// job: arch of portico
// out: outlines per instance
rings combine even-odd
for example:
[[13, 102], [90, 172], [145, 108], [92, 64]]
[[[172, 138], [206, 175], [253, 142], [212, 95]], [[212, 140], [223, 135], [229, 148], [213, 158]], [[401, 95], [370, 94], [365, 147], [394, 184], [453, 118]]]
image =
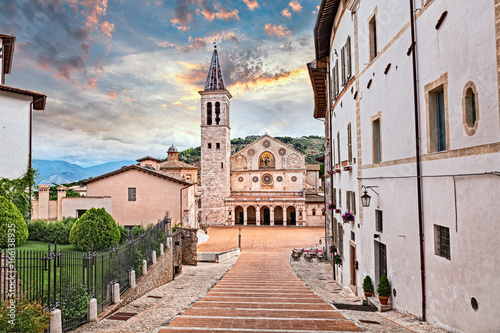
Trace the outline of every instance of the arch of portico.
[[226, 207], [227, 211], [227, 223], [230, 225], [267, 225], [276, 226], [297, 225], [305, 225], [305, 208], [300, 203], [296, 204], [268, 204], [267, 202], [260, 204], [231, 204]]

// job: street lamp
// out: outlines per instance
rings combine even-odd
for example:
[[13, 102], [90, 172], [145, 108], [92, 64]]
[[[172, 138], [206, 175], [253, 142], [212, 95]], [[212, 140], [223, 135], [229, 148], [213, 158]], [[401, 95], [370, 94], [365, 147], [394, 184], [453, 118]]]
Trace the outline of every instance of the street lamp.
[[370, 206], [371, 196], [368, 195], [367, 190], [367, 189], [371, 189], [373, 192], [377, 194], [377, 197], [379, 194], [372, 188], [378, 188], [378, 186], [366, 186], [362, 185], [363, 190], [364, 188], [364, 193], [361, 197], [362, 205], [364, 207], [368, 207]]

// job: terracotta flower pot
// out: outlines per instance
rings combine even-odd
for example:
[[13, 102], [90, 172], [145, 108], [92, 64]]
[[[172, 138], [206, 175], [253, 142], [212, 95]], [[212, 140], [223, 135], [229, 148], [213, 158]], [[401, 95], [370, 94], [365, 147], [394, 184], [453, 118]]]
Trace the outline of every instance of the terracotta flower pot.
[[373, 293], [364, 292], [365, 298], [368, 299], [368, 298], [373, 296]]
[[379, 300], [381, 305], [387, 305], [388, 303], [388, 301], [389, 297], [378, 296]]

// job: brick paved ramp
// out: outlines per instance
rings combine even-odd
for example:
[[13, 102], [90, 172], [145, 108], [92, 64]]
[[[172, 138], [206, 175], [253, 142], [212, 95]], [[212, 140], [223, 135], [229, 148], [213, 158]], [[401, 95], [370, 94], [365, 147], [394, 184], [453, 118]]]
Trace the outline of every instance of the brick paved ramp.
[[[299, 247], [308, 248], [312, 246], [316, 246], [319, 242], [320, 238], [325, 236], [325, 231], [324, 227], [284, 227], [276, 226], [272, 227], [268, 226], [241, 226], [242, 244], [242, 252], [248, 251], [253, 252], [288, 252], [295, 248]], [[239, 226], [211, 226], [208, 232], [209, 237], [208, 241], [201, 244], [197, 247], [199, 252], [221, 252], [239, 247], [238, 246], [238, 240]]]
[[289, 265], [288, 253], [278, 253], [244, 252], [233, 266], [219, 283], [181, 315], [176, 317], [166, 328], [159, 329], [159, 333], [206, 332], [220, 333], [225, 332], [333, 332], [360, 331], [358, 327], [309, 289], [292, 271]]

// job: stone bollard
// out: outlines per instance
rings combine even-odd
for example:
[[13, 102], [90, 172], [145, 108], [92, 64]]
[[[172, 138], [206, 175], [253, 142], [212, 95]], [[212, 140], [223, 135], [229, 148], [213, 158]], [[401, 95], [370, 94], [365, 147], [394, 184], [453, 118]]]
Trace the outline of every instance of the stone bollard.
[[120, 285], [117, 283], [116, 282], [113, 286], [112, 301], [113, 304], [116, 304], [120, 302]]
[[152, 253], [152, 263], [153, 265], [156, 264], [157, 259], [156, 250], [153, 250]]
[[136, 286], [136, 281], [135, 270], [131, 270], [129, 273], [129, 282], [130, 288], [135, 288]]
[[96, 322], [98, 317], [97, 316], [97, 299], [93, 298], [90, 300], [89, 307], [88, 318], [89, 322]]
[[50, 325], [49, 333], [62, 333], [62, 318], [61, 311], [60, 309], [56, 309], [52, 311], [51, 310]]
[[143, 260], [142, 270], [142, 274], [145, 275], [147, 275], [147, 270], [148, 272], [147, 265], [147, 261], [145, 260]]
[[160, 245], [160, 255], [163, 255], [164, 253], [164, 245], [162, 242]]

